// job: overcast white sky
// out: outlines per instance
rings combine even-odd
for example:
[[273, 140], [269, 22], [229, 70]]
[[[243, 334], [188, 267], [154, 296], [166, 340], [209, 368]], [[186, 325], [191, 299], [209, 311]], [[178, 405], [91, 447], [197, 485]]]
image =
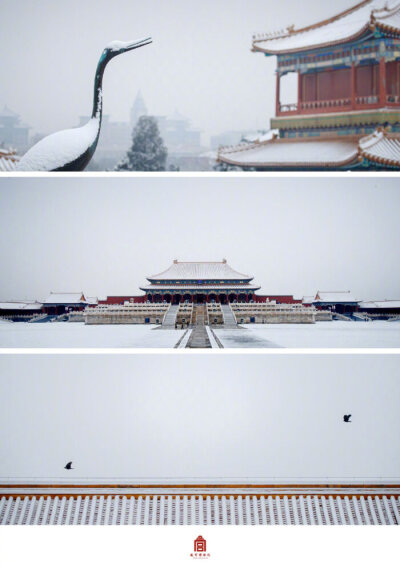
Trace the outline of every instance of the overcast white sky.
[[87, 115], [91, 109], [93, 76], [99, 56], [104, 46], [114, 39], [126, 40], [151, 35], [155, 42], [151, 45], [114, 59], [106, 70], [104, 88], [104, 110], [114, 120], [128, 121], [129, 111], [137, 91], [141, 88], [151, 114], [171, 114], [175, 108], [191, 119], [193, 124], [205, 132], [204, 142], [210, 134], [232, 129], [244, 131], [269, 127], [269, 119], [274, 114], [276, 58], [267, 58], [250, 52], [252, 33], [279, 30], [293, 24], [299, 27], [330, 16], [355, 4], [356, 0], [336, 0], [335, 4], [314, 0], [273, 2], [269, 0], [172, 0], [168, 2], [160, 0], [72, 0], [66, 1], [2, 0], [0, 31], [2, 46], [0, 61], [0, 106], [7, 104], [37, 131], [47, 133], [78, 124], [78, 115]]
[[[0, 355], [0, 478], [36, 477], [75, 481], [79, 478], [127, 478], [133, 481], [145, 478], [147, 482], [180, 478], [233, 479], [237, 481], [278, 480], [299, 477], [311, 479], [331, 478], [372, 482], [379, 477], [397, 479], [400, 475], [400, 452], [396, 450], [400, 433], [398, 356], [382, 355], [324, 355], [320, 356], [238, 355], [88, 355], [47, 355]], [[69, 459], [73, 461], [74, 470], [68, 473], [62, 468]], [[344, 424], [344, 413], [352, 413], [352, 424]]]
[[141, 293], [138, 286], [147, 283], [145, 278], [166, 269], [175, 258], [181, 261], [220, 261], [225, 257], [234, 269], [255, 276], [255, 281], [262, 286], [260, 293], [292, 293], [298, 296], [314, 294], [318, 290], [350, 290], [360, 299], [400, 299], [400, 226], [398, 220], [400, 197], [397, 178], [234, 178], [160, 178], [54, 178], [0, 178], [0, 264], [2, 268], [0, 299], [45, 298], [50, 291], [69, 292], [78, 291], [97, 296]]

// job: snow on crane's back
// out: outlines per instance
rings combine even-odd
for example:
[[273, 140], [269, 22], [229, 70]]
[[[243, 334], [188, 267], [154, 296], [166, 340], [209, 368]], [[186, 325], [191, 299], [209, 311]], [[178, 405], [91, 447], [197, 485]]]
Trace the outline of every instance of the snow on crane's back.
[[61, 131], [53, 134], [40, 141], [25, 154], [18, 163], [17, 169], [20, 171], [52, 171], [74, 161], [87, 151], [94, 142], [98, 134], [100, 127], [100, 118], [96, 117], [89, 120], [85, 126]]

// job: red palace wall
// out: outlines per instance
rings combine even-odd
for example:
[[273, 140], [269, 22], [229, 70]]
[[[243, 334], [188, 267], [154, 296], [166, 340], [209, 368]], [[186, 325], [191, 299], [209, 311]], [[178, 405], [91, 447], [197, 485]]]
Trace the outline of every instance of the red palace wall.
[[[254, 301], [257, 302], [264, 303], [268, 300], [271, 301], [275, 301], [281, 304], [301, 304], [303, 300], [299, 299], [294, 299], [293, 295], [254, 295]], [[121, 305], [126, 302], [141, 303], [146, 303], [146, 296], [144, 295], [142, 296], [109, 296], [104, 300], [99, 300], [99, 304], [108, 305]]]
[[146, 301], [146, 296], [144, 295], [142, 296], [109, 296], [104, 300], [99, 300], [99, 304], [116, 305], [120, 304], [120, 305], [125, 303], [126, 302], [141, 303], [145, 303]]
[[277, 303], [284, 304], [301, 304], [303, 300], [299, 299], [294, 299], [293, 295], [264, 295], [262, 296], [258, 295], [254, 295], [254, 301], [257, 302], [264, 303], [268, 300], [270, 301], [274, 301], [274, 299]]

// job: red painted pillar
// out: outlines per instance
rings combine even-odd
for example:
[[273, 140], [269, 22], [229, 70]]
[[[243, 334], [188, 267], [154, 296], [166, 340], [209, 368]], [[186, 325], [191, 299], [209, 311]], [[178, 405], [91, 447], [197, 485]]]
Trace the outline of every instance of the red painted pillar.
[[298, 71], [298, 82], [297, 101], [297, 111], [300, 112], [301, 110], [302, 92], [302, 87], [301, 89], [302, 83], [302, 77], [300, 71]]
[[352, 109], [355, 109], [356, 105], [356, 66], [354, 62], [352, 63], [351, 72], [351, 103]]
[[386, 104], [386, 62], [384, 58], [381, 58], [379, 62], [379, 104], [383, 106]]
[[162, 294], [161, 296], [161, 300], [163, 303], [164, 299], [164, 294]]
[[276, 74], [276, 115], [277, 117], [280, 113], [280, 76], [278, 71]]

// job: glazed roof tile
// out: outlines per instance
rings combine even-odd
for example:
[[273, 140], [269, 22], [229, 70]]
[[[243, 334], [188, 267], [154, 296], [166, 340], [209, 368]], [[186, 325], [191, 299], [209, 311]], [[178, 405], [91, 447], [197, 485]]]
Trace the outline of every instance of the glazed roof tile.
[[372, 134], [361, 139], [359, 143], [359, 151], [361, 156], [373, 162], [380, 163], [384, 165], [390, 165], [396, 167], [400, 167], [400, 137], [386, 133], [384, 130], [377, 130]]
[[229, 266], [225, 259], [221, 262], [179, 262], [175, 259], [173, 264], [165, 271], [155, 275], [147, 277], [148, 280], [197, 280], [231, 280], [244, 279], [251, 280], [252, 276], [247, 275], [238, 272]]

